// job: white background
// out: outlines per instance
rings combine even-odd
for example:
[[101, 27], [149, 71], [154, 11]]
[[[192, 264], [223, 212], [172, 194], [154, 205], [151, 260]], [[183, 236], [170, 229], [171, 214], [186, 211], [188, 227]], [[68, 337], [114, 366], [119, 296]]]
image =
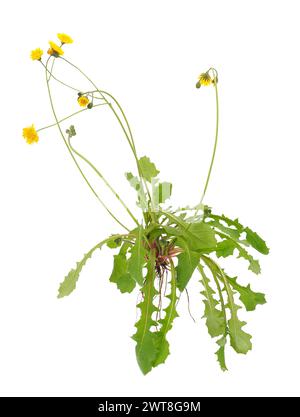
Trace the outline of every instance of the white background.
[[[12, 1], [2, 6], [1, 45], [1, 174], [0, 389], [1, 395], [211, 395], [299, 395], [299, 196], [299, 18], [298, 1], [233, 1], [121, 0], [74, 2], [53, 0], [47, 5], [40, 1]], [[199, 199], [211, 153], [214, 130], [214, 89], [194, 89], [198, 74], [213, 65], [219, 72], [220, 108], [220, 144], [206, 203], [254, 228], [267, 240], [272, 253], [262, 260], [262, 277], [252, 276], [243, 262], [231, 260], [227, 269], [232, 275], [238, 272], [243, 282], [251, 281], [253, 289], [266, 293], [268, 304], [245, 316], [248, 330], [253, 336], [253, 350], [246, 356], [236, 354], [228, 348], [228, 373], [221, 373], [215, 359], [216, 344], [209, 338], [203, 319], [197, 276], [190, 285], [191, 308], [197, 320], [195, 325], [189, 316], [184, 296], [179, 309], [180, 314], [169, 337], [172, 353], [166, 363], [144, 377], [135, 362], [134, 342], [129, 338], [134, 332], [136, 293], [122, 296], [108, 280], [112, 265], [112, 253], [107, 249], [96, 253], [83, 270], [76, 292], [61, 301], [56, 298], [58, 285], [69, 270], [90, 247], [110, 234], [120, 230], [106, 214], [83, 182], [68, 155], [55, 127], [43, 132], [37, 145], [28, 146], [22, 138], [22, 128], [32, 123], [40, 127], [53, 121], [41, 65], [29, 59], [30, 50], [37, 47], [47, 50], [47, 40], [54, 39], [57, 32], [66, 32], [74, 38], [74, 44], [65, 47], [66, 56], [85, 70], [100, 87], [114, 93], [123, 105], [131, 122], [140, 155], [148, 154], [161, 170], [161, 178], [174, 182], [174, 204], [195, 204]], [[95, 109], [72, 120], [79, 132], [73, 143], [100, 166], [134, 210], [135, 196], [122, 174], [135, 168], [121, 131], [107, 109]], [[75, 96], [53, 84], [58, 112], [62, 117], [78, 109]], [[63, 78], [85, 90], [87, 84], [60, 62], [56, 69]]]

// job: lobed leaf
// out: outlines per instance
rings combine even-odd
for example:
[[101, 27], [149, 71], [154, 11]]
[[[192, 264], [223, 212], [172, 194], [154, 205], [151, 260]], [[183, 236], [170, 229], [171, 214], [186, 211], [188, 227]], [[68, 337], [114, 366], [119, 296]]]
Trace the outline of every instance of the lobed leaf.
[[266, 303], [265, 296], [263, 293], [258, 293], [251, 290], [250, 284], [249, 284], [245, 287], [237, 283], [237, 278], [231, 278], [227, 276], [227, 279], [230, 284], [234, 290], [235, 290], [240, 294], [239, 298], [244, 305], [247, 311], [251, 311], [255, 310], [256, 306], [260, 304], [261, 305], [265, 304]]
[[156, 333], [157, 355], [156, 359], [153, 366], [157, 366], [160, 364], [164, 363], [170, 352], [169, 349], [169, 343], [166, 338], [167, 333], [172, 329], [174, 319], [179, 316], [176, 310], [177, 299], [178, 300], [176, 284], [176, 271], [174, 267], [173, 263], [171, 263], [171, 290], [170, 294], [166, 296], [170, 301], [168, 305], [164, 310], [165, 314], [165, 317], [159, 321], [161, 326], [160, 331]]
[[227, 341], [227, 337], [228, 336], [224, 335], [217, 341], [217, 343], [220, 346], [218, 350], [216, 351], [217, 359], [222, 370], [223, 371], [224, 371], [228, 370], [226, 365], [225, 358], [225, 346]]
[[214, 298], [215, 291], [210, 287], [210, 282], [208, 277], [207, 277], [201, 264], [199, 264], [198, 269], [202, 277], [200, 281], [205, 290], [200, 293], [207, 299], [203, 301], [206, 308], [205, 309], [203, 318], [206, 318], [206, 325], [208, 329], [208, 332], [212, 338], [213, 337], [223, 335], [226, 329], [226, 320], [224, 319], [224, 315], [222, 311], [215, 307], [221, 303]]
[[118, 289], [123, 293], [128, 292], [128, 293], [132, 292], [135, 287], [136, 283], [134, 279], [133, 279], [128, 271], [128, 261], [126, 255], [129, 245], [126, 243], [124, 243], [120, 250], [119, 254], [114, 255], [114, 263], [112, 272], [109, 280], [117, 285]]
[[156, 168], [155, 164], [151, 162], [149, 158], [146, 156], [144, 156], [139, 159], [139, 165], [141, 169], [141, 176], [149, 182], [151, 182], [152, 178], [154, 178], [158, 175], [160, 171]]
[[102, 246], [107, 243], [117, 238], [118, 236], [117, 234], [116, 236], [112, 236], [96, 245], [88, 252], [85, 254], [81, 261], [77, 262], [76, 267], [75, 269], [71, 269], [67, 276], [65, 277], [63, 282], [61, 283], [60, 284], [57, 297], [60, 298], [67, 296], [73, 292], [75, 290], [79, 276], [83, 267], [96, 249], [101, 249]]
[[157, 292], [154, 285], [155, 277], [155, 259], [154, 254], [151, 254], [147, 264], [147, 274], [144, 285], [142, 289], [143, 296], [143, 300], [138, 304], [141, 314], [140, 318], [136, 324], [137, 331], [132, 337], [136, 342], [136, 353], [137, 361], [142, 372], [146, 374], [151, 371], [157, 358], [158, 351], [156, 334], [151, 331], [151, 327], [158, 325], [152, 318], [153, 313], [157, 311], [157, 307], [153, 303], [153, 299]]

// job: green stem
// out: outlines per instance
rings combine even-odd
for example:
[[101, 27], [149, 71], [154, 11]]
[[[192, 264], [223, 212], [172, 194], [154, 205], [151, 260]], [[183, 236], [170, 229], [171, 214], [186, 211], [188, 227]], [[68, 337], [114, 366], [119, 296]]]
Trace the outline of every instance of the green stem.
[[[214, 83], [215, 90], [216, 104], [216, 122], [215, 135], [215, 139], [213, 151], [210, 165], [209, 169], [204, 188], [200, 202], [200, 206], [201, 206], [207, 190], [212, 170], [215, 158], [218, 141], [219, 120], [219, 103], [218, 94], [217, 79]], [[197, 211], [198, 212], [199, 208]]]
[[[50, 71], [42, 61], [39, 61], [43, 66], [46, 70], [48, 74], [49, 73], [54, 80], [63, 85], [66, 87], [67, 87], [78, 93], [79, 92], [81, 92], [81, 90], [74, 87], [62, 81], [53, 75]], [[92, 96], [92, 93], [91, 95], [89, 91], [87, 94], [88, 96]], [[93, 98], [102, 99], [103, 101], [103, 98], [95, 97]]]
[[[119, 123], [125, 135], [127, 141], [132, 151], [137, 165], [138, 171], [140, 178], [143, 182], [146, 187], [147, 192], [150, 203], [151, 201], [151, 195], [147, 185], [143, 178], [141, 169], [134, 142], [131, 137], [126, 130], [119, 116], [111, 104], [107, 100], [104, 95], [101, 91], [91, 79], [77, 66], [71, 62], [66, 59], [67, 58], [59, 57], [67, 63], [72, 66], [78, 71], [92, 84], [95, 89], [100, 95], [107, 103], [111, 109]], [[121, 108], [122, 107], [118, 104], [119, 108]], [[123, 110], [122, 109], [122, 114], [124, 114]], [[114, 99], [116, 103], [118, 102]]]
[[[60, 120], [59, 121], [58, 123], [61, 123], [70, 118], [76, 115], [85, 111], [90, 110], [86, 108], [85, 108], [83, 109], [82, 109]], [[48, 125], [46, 126], [37, 130], [37, 132], [53, 127], [57, 125], [57, 123], [53, 123], [54, 124]], [[97, 107], [108, 104], [106, 103], [100, 103], [102, 104], [97, 104], [93, 106], [93, 108]]]
[[48, 76], [48, 71], [47, 66], [48, 68], [49, 57], [46, 63], [46, 80], [48, 93], [51, 107], [56, 123], [62, 138], [75, 164], [85, 181], [89, 187], [100, 203], [116, 222], [128, 231], [130, 230], [122, 223], [116, 217], [109, 209], [101, 199], [93, 188], [81, 169], [70, 148], [69, 147], [61, 128], [60, 123], [56, 114], [52, 97]]
[[69, 135], [68, 139], [68, 143], [70, 148], [74, 153], [88, 164], [101, 179], [109, 189], [119, 201], [121, 204], [125, 209], [129, 215], [138, 226], [139, 226], [139, 222], [138, 221], [124, 202], [119, 195], [109, 183], [106, 179], [96, 167], [84, 156], [75, 149], [71, 144], [71, 138]]

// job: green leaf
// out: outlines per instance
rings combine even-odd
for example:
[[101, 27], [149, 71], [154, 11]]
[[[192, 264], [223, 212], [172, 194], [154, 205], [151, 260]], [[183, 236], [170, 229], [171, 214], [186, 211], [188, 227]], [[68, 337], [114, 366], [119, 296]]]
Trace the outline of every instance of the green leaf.
[[84, 255], [84, 256], [81, 261], [77, 262], [76, 267], [75, 269], [71, 269], [71, 270], [65, 278], [63, 282], [60, 284], [58, 292], [58, 298], [61, 298], [67, 296], [75, 290], [78, 279], [80, 274], [83, 267], [96, 249], [101, 249], [102, 245], [107, 242], [105, 240], [97, 245]]
[[238, 353], [245, 354], [250, 350], [252, 349], [252, 345], [251, 340], [252, 336], [249, 334], [243, 331], [242, 328], [247, 323], [239, 320], [237, 316], [234, 316], [229, 319], [228, 323], [229, 329], [230, 341], [231, 345], [236, 352]]
[[157, 311], [157, 307], [154, 306], [153, 301], [154, 296], [157, 294], [154, 283], [155, 277], [155, 257], [152, 253], [146, 267], [148, 271], [143, 288], [142, 287], [143, 300], [138, 304], [138, 308], [140, 308], [141, 314], [139, 321], [135, 325], [137, 330], [133, 337], [137, 344], [136, 347], [136, 355], [139, 366], [144, 375], [150, 372], [157, 358], [157, 335], [150, 330], [152, 326], [156, 326], [157, 324], [152, 318], [153, 313]]
[[167, 333], [172, 329], [174, 319], [178, 316], [176, 309], [176, 305], [178, 298], [176, 290], [176, 272], [173, 263], [171, 265], [171, 290], [170, 294], [166, 296], [170, 301], [168, 305], [164, 310], [166, 316], [158, 322], [162, 325], [161, 326], [160, 331], [156, 333], [157, 337], [156, 346], [157, 344], [157, 356], [153, 366], [157, 366], [160, 364], [164, 363], [170, 352], [169, 349], [169, 344], [166, 338]]
[[151, 179], [156, 177], [159, 173], [161, 171], [158, 171], [154, 164], [150, 160], [147, 156], [144, 156], [139, 159], [139, 164], [141, 169], [141, 173], [142, 177], [146, 179], [149, 182], [151, 182]]
[[238, 250], [238, 258], [243, 258], [249, 262], [249, 266], [248, 269], [252, 271], [252, 272], [256, 274], [260, 274], [261, 270], [260, 265], [258, 260], [254, 259], [252, 255], [243, 247], [242, 248], [241, 244], [235, 241], [231, 238], [228, 238], [223, 241], [218, 243], [216, 249], [216, 255], [219, 257], [223, 256], [224, 257], [231, 255], [232, 255], [235, 248]]
[[146, 260], [146, 251], [144, 246], [143, 235], [144, 231], [142, 226], [138, 226], [136, 233], [136, 238], [135, 243], [131, 251], [131, 256], [128, 262], [128, 270], [134, 280], [142, 287], [144, 279], [143, 276], [143, 268], [145, 264]]
[[231, 317], [228, 321], [228, 326], [230, 339], [230, 343], [234, 350], [238, 353], [245, 354], [252, 349], [251, 339], [252, 337], [251, 335], [243, 331], [242, 327], [243, 328], [246, 322], [240, 321], [238, 317], [237, 312], [241, 307], [235, 304], [232, 290], [224, 273], [220, 270], [223, 278], [226, 290], [228, 297], [228, 306], [230, 309]]
[[227, 339], [225, 334], [217, 342], [217, 344], [220, 346], [216, 353], [218, 361], [222, 371], [226, 371], [228, 370], [226, 365], [225, 358], [225, 347]]
[[177, 257], [178, 263], [176, 268], [177, 284], [178, 289], [182, 292], [185, 288], [189, 281], [192, 276], [195, 269], [199, 263], [200, 257], [200, 253], [191, 251], [185, 240], [179, 238], [177, 241], [178, 245], [183, 249], [183, 252]]
[[252, 255], [239, 245], [237, 245], [237, 247], [239, 251], [239, 256], [237, 257], [241, 257], [245, 259], [249, 262], [249, 266], [248, 269], [252, 271], [252, 272], [256, 274], [260, 274], [261, 272], [259, 261], [254, 259]]
[[126, 292], [131, 293], [135, 286], [135, 281], [128, 272], [128, 261], [126, 257], [126, 253], [129, 246], [126, 242], [121, 248], [119, 254], [114, 255], [114, 263], [113, 270], [110, 277], [110, 282], [115, 283], [120, 291], [123, 293]]
[[244, 226], [240, 224], [238, 219], [233, 220], [223, 215], [222, 216], [213, 214], [210, 214], [206, 217], [216, 220], [220, 225], [220, 221], [224, 221], [229, 227], [231, 226], [235, 228], [239, 233], [240, 235], [244, 230]]
[[134, 188], [137, 193], [138, 199], [137, 204], [142, 210], [146, 210], [147, 208], [147, 199], [146, 194], [145, 194], [143, 185], [141, 183], [140, 179], [132, 174], [132, 173], [129, 172], [125, 174], [126, 178], [129, 182], [132, 187]]
[[206, 249], [215, 248], [217, 242], [215, 237], [215, 233], [212, 227], [207, 224], [203, 222], [191, 223], [186, 223], [180, 218], [170, 213], [162, 211], [163, 214], [178, 226], [178, 229], [170, 226], [166, 226], [165, 229], [168, 234], [172, 233], [176, 236], [180, 236], [184, 238], [187, 242], [191, 250], [202, 250]]
[[117, 286], [121, 293], [131, 293], [135, 287], [136, 283], [132, 278], [130, 274], [129, 273], [125, 273], [119, 277], [117, 282]]
[[267, 246], [265, 241], [256, 233], [247, 227], [245, 229], [246, 235], [246, 239], [249, 244], [255, 249], [261, 253], [266, 255], [269, 253], [269, 249]]
[[205, 307], [204, 315], [203, 318], [206, 318], [206, 323], [208, 330], [208, 332], [212, 338], [224, 334], [226, 327], [226, 323], [223, 312], [215, 307], [220, 303], [214, 297], [215, 292], [210, 286], [210, 282], [204, 271], [204, 269], [200, 263], [198, 266], [199, 271], [201, 274], [202, 278], [200, 281], [205, 290], [200, 293], [205, 296], [206, 300], [203, 300]]
[[208, 248], [214, 248], [217, 242], [215, 236], [214, 230], [208, 225], [203, 222], [198, 223], [194, 223], [190, 224], [189, 230], [184, 231], [185, 236], [189, 239], [189, 243], [192, 249], [197, 250]]
[[225, 239], [217, 244], [216, 249], [216, 254], [218, 258], [221, 257], [227, 257], [233, 255], [234, 250], [236, 247], [236, 246], [235, 242], [229, 239]]
[[161, 182], [163, 183], [159, 183], [153, 187], [153, 203], [156, 207], [156, 205], [164, 203], [167, 199], [169, 199], [172, 193], [172, 184], [168, 182]]
[[210, 268], [215, 275], [223, 282], [227, 294], [228, 300], [228, 304], [227, 306], [230, 310], [231, 317], [228, 321], [228, 328], [230, 339], [230, 343], [234, 350], [238, 353], [246, 354], [250, 350], [252, 349], [251, 338], [252, 336], [242, 330], [246, 322], [240, 321], [238, 317], [237, 312], [241, 307], [235, 304], [233, 291], [229, 283], [226, 275], [220, 267], [209, 257]]
[[[246, 234], [246, 242], [255, 249], [259, 252], [266, 255], [269, 253], [269, 249], [266, 244], [266, 243], [257, 233], [253, 231], [248, 227], [244, 227], [238, 220], [239, 219], [232, 220], [227, 217], [223, 215], [222, 216], [210, 214], [206, 217], [213, 219], [213, 222], [209, 220], [209, 223], [234, 239], [237, 240], [244, 231]], [[223, 221], [230, 227], [223, 226], [219, 221]], [[229, 228], [234, 226], [234, 229]], [[240, 244], [244, 242], [239, 241]]]
[[116, 249], [114, 248], [120, 247], [121, 243], [122, 243], [122, 239], [121, 238], [117, 238], [113, 240], [109, 240], [107, 243], [107, 247], [111, 249]]
[[233, 289], [239, 292], [240, 296], [239, 298], [244, 305], [247, 311], [251, 311], [255, 310], [255, 309], [258, 304], [262, 305], [266, 303], [265, 296], [263, 293], [257, 293], [252, 291], [249, 283], [247, 287], [241, 286], [241, 285], [237, 283], [237, 278], [231, 278], [227, 276], [227, 280], [228, 280]]
[[219, 220], [214, 220], [212, 221], [206, 222], [206, 223], [215, 228], [219, 230], [229, 236], [236, 240], [237, 239], [240, 237], [240, 232], [239, 230], [224, 226], [225, 225], [221, 224]]

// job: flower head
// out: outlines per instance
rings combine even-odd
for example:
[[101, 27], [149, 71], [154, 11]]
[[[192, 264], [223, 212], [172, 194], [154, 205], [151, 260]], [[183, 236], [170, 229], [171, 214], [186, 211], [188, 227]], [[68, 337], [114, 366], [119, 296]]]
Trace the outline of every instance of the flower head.
[[61, 44], [69, 44], [73, 43], [73, 39], [68, 35], [64, 33], [58, 33], [57, 35], [58, 39], [63, 43]]
[[197, 81], [196, 87], [199, 88], [202, 86], [208, 86], [212, 84], [213, 82], [213, 80], [210, 75], [209, 72], [204, 72], [206, 73], [201, 73], [198, 78], [198, 83]]
[[30, 55], [32, 60], [41, 60], [41, 58], [43, 54], [43, 50], [39, 49], [41, 48], [37, 48], [31, 51], [31, 55]]
[[48, 54], [51, 55], [57, 55], [57, 56], [65, 54], [64, 53], [64, 51], [55, 43], [51, 41], [49, 41], [50, 49], [49, 47]]
[[82, 107], [86, 107], [89, 103], [89, 101], [88, 97], [84, 96], [79, 96], [77, 100], [80, 106]]
[[31, 126], [23, 128], [23, 136], [28, 144], [31, 144], [35, 142], [38, 142], [39, 138], [39, 137], [35, 128], [33, 124]]

